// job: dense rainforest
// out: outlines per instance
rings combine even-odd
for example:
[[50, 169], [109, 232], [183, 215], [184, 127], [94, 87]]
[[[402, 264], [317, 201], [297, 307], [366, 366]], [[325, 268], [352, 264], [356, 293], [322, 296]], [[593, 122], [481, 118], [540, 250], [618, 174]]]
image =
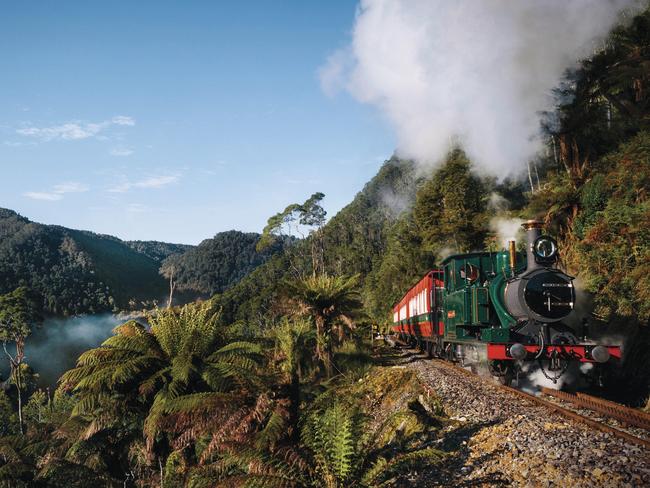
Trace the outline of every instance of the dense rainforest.
[[[164, 297], [167, 284], [158, 271], [161, 262], [138, 250], [151, 245], [144, 243], [131, 245], [114, 237], [35, 223], [10, 210], [0, 209], [0, 292], [7, 293], [19, 286], [26, 286], [37, 296], [43, 312], [52, 315], [69, 315], [100, 312], [131, 308]], [[174, 252], [179, 248], [164, 245], [160, 252]]]
[[207, 297], [220, 293], [239, 281], [257, 267], [264, 263], [272, 256], [281, 252], [284, 244], [284, 240], [279, 240], [259, 253], [255, 248], [261, 236], [256, 233], [245, 233], [233, 230], [216, 234], [213, 238], [204, 240], [197, 246], [182, 253], [176, 253], [167, 257], [162, 261], [161, 272], [166, 278], [171, 279], [179, 290], [187, 290], [195, 292], [199, 295]]
[[[169, 257], [156, 244], [113, 244], [133, 251], [139, 259], [151, 259], [150, 273], [165, 291], [168, 281], [158, 275], [159, 263], [173, 283], [214, 296], [206, 302], [151, 312], [146, 326], [133, 320], [119, 326], [102, 346], [85, 352], [60, 381], [55, 392], [38, 390], [23, 350], [29, 335], [33, 307], [25, 285], [42, 293], [56, 285], [41, 281], [58, 269], [74, 271], [57, 277], [68, 286], [90, 283], [89, 297], [110, 283], [91, 280], [90, 252], [92, 235], [36, 225], [9, 211], [3, 211], [4, 268], [11, 272], [0, 297], [1, 340], [15, 346], [9, 378], [0, 384], [0, 482], [10, 486], [299, 486], [304, 487], [397, 486], [420, 482], [449, 455], [433, 446], [444, 412], [404, 368], [384, 368], [385, 357], [368, 345], [369, 323], [386, 325], [391, 305], [429, 268], [451, 252], [500, 247], [499, 222], [540, 217], [561, 244], [562, 265], [591, 297], [596, 333], [621, 335], [629, 338], [617, 384], [647, 398], [650, 302], [650, 91], [650, 11], [646, 11], [627, 26], [614, 30], [605, 46], [567, 75], [557, 92], [557, 110], [544, 116], [545, 150], [521, 178], [500, 180], [477, 175], [461, 146], [451, 150], [439, 167], [423, 167], [393, 156], [347, 207], [325, 224], [319, 194], [272, 217], [260, 240], [237, 234], [231, 248], [244, 251], [244, 259], [226, 261], [236, 266], [262, 263], [243, 277], [229, 265], [206, 280], [200, 270], [214, 270], [211, 260], [220, 255], [211, 241], [186, 251], [185, 257]], [[281, 225], [295, 218], [312, 230], [306, 239], [285, 241]], [[283, 248], [261, 263], [254, 255], [269, 243]]]
[[157, 303], [165, 304], [168, 299], [170, 274], [179, 293], [175, 294], [176, 301], [186, 302], [201, 296], [207, 297], [227, 289], [282, 249], [284, 240], [258, 253], [255, 248], [260, 234], [232, 231], [219, 233], [195, 246], [152, 241], [122, 241], [116, 237], [32, 222], [11, 210], [0, 208], [0, 294], [7, 293], [19, 286], [26, 286], [36, 298], [43, 315], [61, 316], [151, 308]]

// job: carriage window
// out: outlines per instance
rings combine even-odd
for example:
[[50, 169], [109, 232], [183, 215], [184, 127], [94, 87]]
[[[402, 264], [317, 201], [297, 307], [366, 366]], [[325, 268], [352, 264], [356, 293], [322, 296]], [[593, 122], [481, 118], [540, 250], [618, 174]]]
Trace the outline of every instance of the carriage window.
[[479, 270], [477, 266], [467, 263], [461, 267], [459, 272], [462, 279], [466, 280], [471, 283], [477, 280], [479, 276]]

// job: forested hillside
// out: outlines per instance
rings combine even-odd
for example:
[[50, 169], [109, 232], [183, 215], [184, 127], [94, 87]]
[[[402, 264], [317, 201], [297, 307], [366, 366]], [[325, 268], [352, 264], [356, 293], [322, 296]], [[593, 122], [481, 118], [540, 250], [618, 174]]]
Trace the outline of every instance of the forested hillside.
[[0, 209], [0, 294], [7, 293], [20, 286], [25, 286], [34, 294], [45, 315], [68, 315], [138, 309], [166, 303], [169, 292], [169, 279], [171, 271], [176, 289], [175, 302], [185, 302], [224, 291], [283, 249], [292, 239], [281, 239], [261, 252], [255, 250], [260, 234], [233, 231], [222, 232], [196, 246], [150, 241], [123, 241], [115, 237], [32, 222], [9, 209]]
[[62, 315], [108, 311], [131, 308], [164, 297], [167, 285], [164, 279], [158, 274], [159, 262], [131, 247], [126, 243], [114, 237], [35, 223], [10, 210], [0, 208], [0, 293], [7, 293], [19, 286], [26, 286], [35, 294], [45, 314]]
[[281, 252], [286, 242], [291, 240], [278, 240], [260, 252], [255, 249], [261, 235], [254, 233], [245, 233], [233, 230], [216, 234], [213, 238], [204, 240], [197, 246], [182, 253], [177, 253], [169, 256], [162, 262], [161, 273], [167, 278], [172, 278], [179, 290], [191, 291], [207, 297], [220, 293], [239, 281], [257, 267], [265, 262], [273, 255]]
[[181, 254], [194, 248], [195, 246], [183, 244], [175, 244], [157, 241], [124, 241], [128, 246], [140, 253], [145, 255], [154, 260], [161, 263], [168, 257], [172, 255]]

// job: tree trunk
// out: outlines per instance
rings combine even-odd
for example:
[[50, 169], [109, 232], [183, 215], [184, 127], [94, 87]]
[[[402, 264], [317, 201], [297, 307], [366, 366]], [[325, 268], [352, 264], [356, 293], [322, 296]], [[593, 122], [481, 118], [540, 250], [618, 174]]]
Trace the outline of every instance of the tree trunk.
[[6, 342], [3, 342], [3, 348], [6, 355], [8, 356], [10, 364], [10, 376], [13, 380], [17, 390], [19, 428], [21, 435], [24, 434], [22, 410], [22, 382], [20, 374], [20, 366], [24, 358], [24, 338], [18, 337], [14, 339], [16, 344], [16, 356], [14, 357], [7, 351]]
[[291, 374], [291, 378], [289, 396], [290, 403], [289, 408], [289, 424], [293, 430], [291, 436], [295, 441], [299, 440], [299, 427], [298, 429], [299, 419], [300, 393], [300, 377], [297, 367]]
[[531, 170], [530, 165], [531, 164], [530, 161], [528, 163], [527, 161], [528, 177], [531, 190], [531, 194], [534, 194], [534, 190], [535, 191], [533, 182]]
[[332, 370], [332, 356], [333, 356], [331, 348], [329, 345], [326, 347], [325, 362], [324, 360], [325, 366], [325, 371], [327, 379], [331, 379], [333, 371]]
[[170, 276], [169, 280], [170, 292], [167, 307], [169, 310], [172, 306], [173, 295], [175, 288], [176, 285], [173, 279], [174, 275], [174, 267], [172, 267], [170, 271]]
[[315, 278], [317, 274], [318, 265], [317, 262], [317, 251], [316, 246], [317, 248], [316, 239], [316, 234], [311, 235], [311, 247], [312, 269], [312, 276]]
[[538, 169], [536, 164], [533, 164], [537, 185], [538, 191], [541, 191], [541, 186], [539, 174]]
[[24, 433], [23, 423], [22, 406], [22, 382], [20, 374], [20, 363], [15, 360], [17, 359], [12, 359], [11, 364], [11, 376], [13, 379], [15, 386], [16, 386], [17, 396], [19, 427], [20, 434], [23, 435]]
[[558, 136], [559, 144], [560, 161], [561, 161], [569, 178], [571, 178], [570, 162], [569, 147], [566, 140], [566, 134], [562, 134]]

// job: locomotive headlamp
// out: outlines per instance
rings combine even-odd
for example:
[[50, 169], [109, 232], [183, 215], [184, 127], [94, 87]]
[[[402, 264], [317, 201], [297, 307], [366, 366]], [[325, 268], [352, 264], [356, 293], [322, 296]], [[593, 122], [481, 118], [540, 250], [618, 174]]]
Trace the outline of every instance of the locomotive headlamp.
[[517, 360], [524, 360], [527, 356], [527, 351], [525, 347], [521, 344], [520, 343], [516, 343], [511, 346], [509, 350], [511, 357], [512, 357]]
[[599, 345], [593, 348], [591, 352], [591, 355], [594, 361], [601, 363], [607, 362], [610, 358], [610, 354], [607, 348]]
[[540, 236], [534, 241], [533, 248], [536, 257], [543, 261], [550, 261], [554, 260], [557, 254], [557, 245], [556, 241], [552, 238], [548, 236]]

